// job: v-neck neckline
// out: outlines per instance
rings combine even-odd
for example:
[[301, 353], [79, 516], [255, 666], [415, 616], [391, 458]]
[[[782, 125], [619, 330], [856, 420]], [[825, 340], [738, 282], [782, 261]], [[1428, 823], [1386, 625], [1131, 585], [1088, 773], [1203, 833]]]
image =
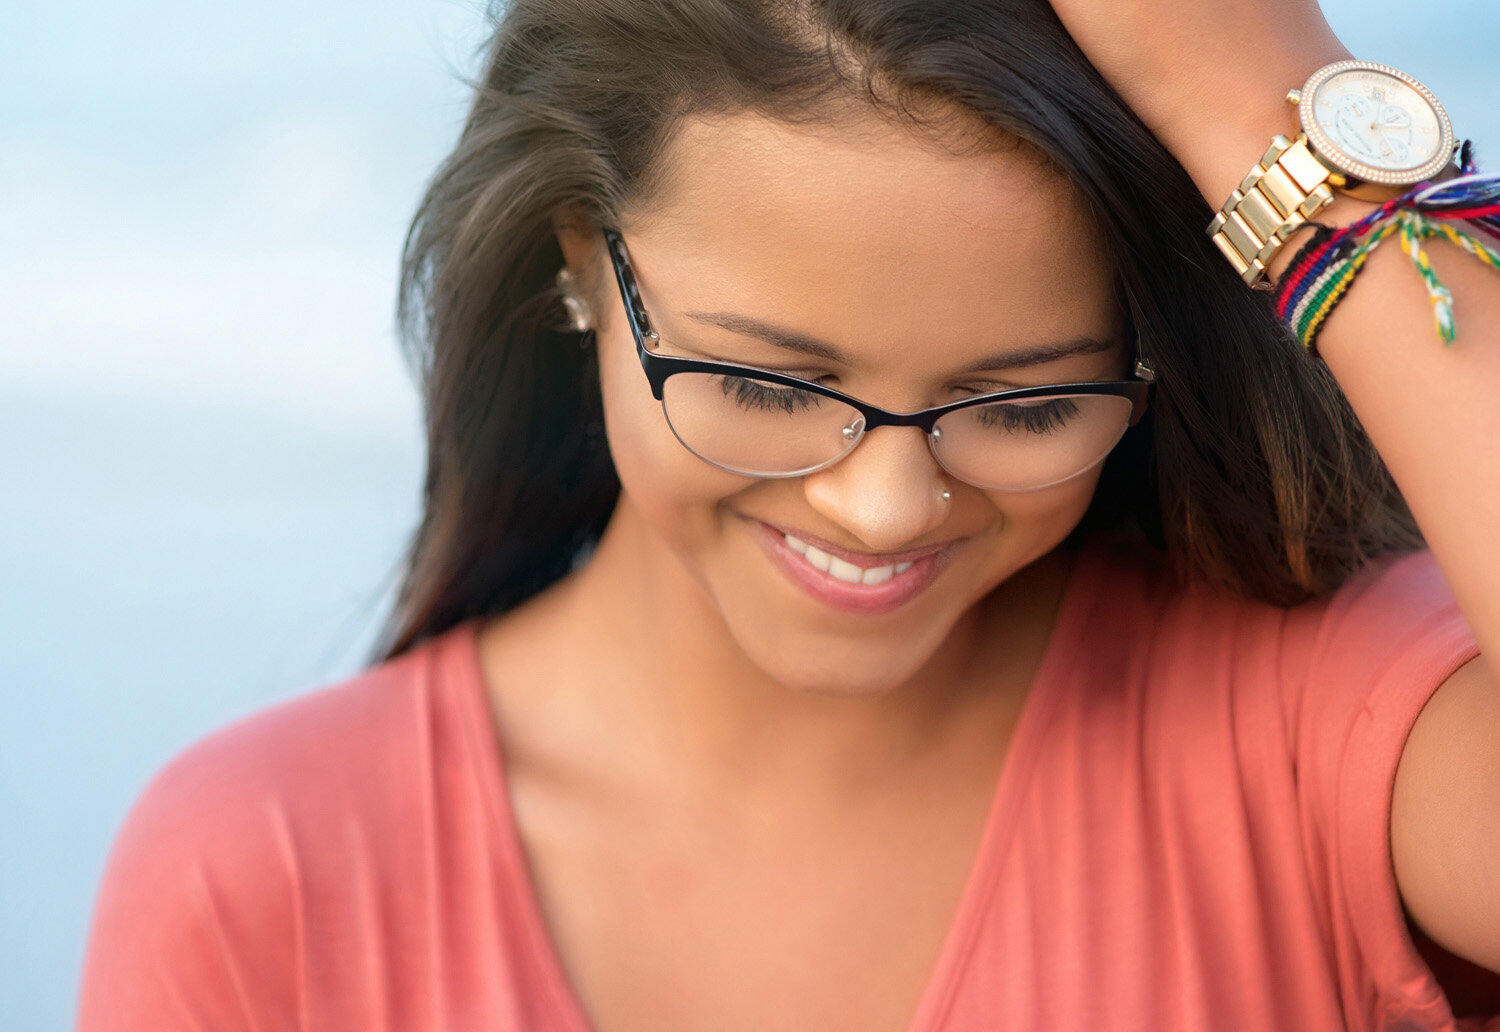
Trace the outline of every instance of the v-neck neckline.
[[[968, 958], [980, 932], [1014, 832], [1018, 811], [1040, 744], [1079, 650], [1073, 647], [1090, 609], [1092, 550], [1085, 546], [1075, 555], [1051, 631], [1011, 734], [975, 855], [949, 928], [906, 1032], [938, 1032], [960, 990]], [[521, 923], [532, 974], [554, 1005], [545, 1027], [556, 1032], [596, 1032], [575, 991], [546, 921], [509, 793], [505, 761], [478, 649], [479, 618], [454, 628], [449, 646], [459, 675], [453, 689], [463, 710], [461, 721], [500, 855], [495, 860], [505, 874], [500, 890]]]

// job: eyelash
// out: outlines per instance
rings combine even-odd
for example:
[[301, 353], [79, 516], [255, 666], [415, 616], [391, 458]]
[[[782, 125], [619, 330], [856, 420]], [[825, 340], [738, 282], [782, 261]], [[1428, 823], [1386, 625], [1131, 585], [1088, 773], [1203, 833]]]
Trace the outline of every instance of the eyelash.
[[[812, 373], [766, 368], [767, 372], [772, 372], [825, 386], [834, 386], [827, 381], [837, 381], [837, 377], [827, 373]], [[968, 397], [986, 394], [999, 393], [1019, 385], [986, 383], [982, 385], [962, 385], [953, 388]], [[735, 391], [761, 386], [739, 377], [726, 375], [725, 379], [727, 395], [729, 381], [733, 380], [736, 384]], [[784, 391], [796, 391], [796, 387], [779, 388]], [[817, 396], [808, 393], [809, 400]], [[766, 390], [773, 391], [778, 389], [767, 387]]]
[[[833, 373], [772, 368], [768, 366], [754, 367], [823, 386], [838, 387], [838, 377]], [[976, 395], [997, 393], [1025, 385], [987, 382], [981, 384], [955, 385], [954, 390], [965, 396], [971, 397]], [[752, 384], [740, 377], [724, 376], [726, 396], [730, 394], [729, 381], [735, 381], [736, 400], [741, 400], [742, 392], [758, 385]], [[803, 408], [816, 401], [817, 396], [803, 392], [796, 392], [807, 395], [798, 401]], [[778, 398], [770, 406], [758, 405], [754, 407], [783, 409], [786, 403]], [[766, 387], [766, 391], [796, 391], [795, 388], [774, 388]], [[738, 364], [717, 358], [708, 360], [727, 364]], [[765, 400], [771, 400], [769, 393]]]
[[979, 406], [981, 422], [989, 426], [1001, 426], [1008, 430], [1024, 430], [1030, 433], [1050, 433], [1063, 427], [1080, 413], [1077, 404], [1069, 398], [1060, 398], [1033, 405], [1023, 404], [996, 406]]
[[775, 387], [740, 377], [725, 375], [721, 380], [724, 393], [742, 407], [752, 409], [777, 410], [791, 413], [804, 410], [816, 403], [818, 396], [809, 392], [789, 387]]

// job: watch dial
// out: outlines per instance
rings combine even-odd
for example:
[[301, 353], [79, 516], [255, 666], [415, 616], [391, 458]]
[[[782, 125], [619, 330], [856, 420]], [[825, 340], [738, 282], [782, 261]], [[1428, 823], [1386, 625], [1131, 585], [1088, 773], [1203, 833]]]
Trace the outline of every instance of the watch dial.
[[1438, 115], [1426, 99], [1407, 83], [1391, 75], [1368, 69], [1356, 69], [1335, 74], [1317, 89], [1311, 110], [1318, 126], [1346, 156], [1377, 169], [1394, 172], [1418, 168], [1436, 157], [1443, 137]]

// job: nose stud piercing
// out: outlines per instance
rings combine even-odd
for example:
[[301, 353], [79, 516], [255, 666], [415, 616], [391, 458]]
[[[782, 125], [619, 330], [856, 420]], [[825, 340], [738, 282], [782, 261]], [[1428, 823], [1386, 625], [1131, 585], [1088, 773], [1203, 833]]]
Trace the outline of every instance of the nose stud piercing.
[[591, 313], [588, 305], [578, 293], [575, 278], [569, 269], [565, 266], [556, 275], [556, 285], [561, 294], [561, 299], [567, 314], [567, 327], [575, 332], [583, 333], [589, 329], [591, 324]]
[[940, 497], [944, 501], [950, 501], [952, 496], [951, 492], [947, 490], [943, 490]]

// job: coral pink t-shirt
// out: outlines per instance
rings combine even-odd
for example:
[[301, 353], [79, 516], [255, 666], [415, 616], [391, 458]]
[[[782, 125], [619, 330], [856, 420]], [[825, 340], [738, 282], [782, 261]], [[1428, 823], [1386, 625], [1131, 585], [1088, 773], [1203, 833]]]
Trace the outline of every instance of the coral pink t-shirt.
[[[1145, 559], [1115, 545], [1093, 544], [1077, 560], [1054, 632], [1009, 748], [977, 857], [910, 1032], [1225, 1030], [1500, 1030], [1495, 1012], [1455, 1019], [1449, 999], [1409, 937], [1389, 861], [1389, 807], [1404, 738], [1431, 692], [1477, 648], [1430, 556], [1422, 553], [1364, 572], [1331, 597], [1289, 610], [1235, 600], [1209, 588], [1175, 589]], [[222, 729], [182, 752], [151, 781], [119, 832], [98, 897], [82, 982], [80, 1032], [585, 1032], [590, 1027], [547, 932], [508, 801], [503, 758], [478, 666], [474, 622], [341, 684], [297, 698]]]

